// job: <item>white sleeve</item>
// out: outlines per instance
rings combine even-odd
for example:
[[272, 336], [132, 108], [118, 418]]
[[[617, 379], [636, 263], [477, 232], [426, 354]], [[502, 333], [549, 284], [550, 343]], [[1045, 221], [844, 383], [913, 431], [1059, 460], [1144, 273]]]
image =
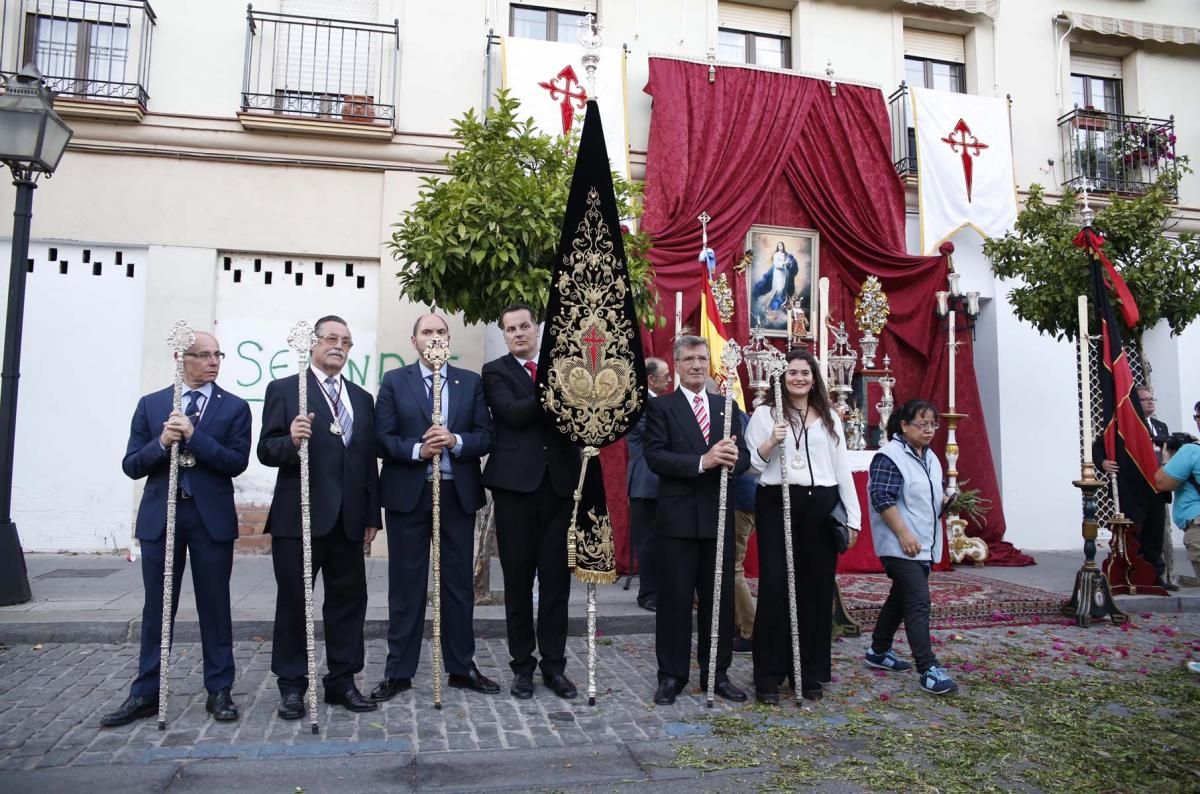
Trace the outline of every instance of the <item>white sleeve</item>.
[[749, 450], [751, 466], [761, 474], [771, 462], [762, 458], [759, 453], [758, 447], [771, 436], [774, 426], [771, 406], [760, 405], [752, 415], [745, 433], [746, 444]]
[[858, 496], [849, 462], [847, 443], [841, 419], [835, 413], [833, 417], [836, 436], [836, 442], [833, 452], [833, 463], [838, 486], [839, 495], [846, 513], [848, 527], [854, 529], [861, 529], [861, 511]]

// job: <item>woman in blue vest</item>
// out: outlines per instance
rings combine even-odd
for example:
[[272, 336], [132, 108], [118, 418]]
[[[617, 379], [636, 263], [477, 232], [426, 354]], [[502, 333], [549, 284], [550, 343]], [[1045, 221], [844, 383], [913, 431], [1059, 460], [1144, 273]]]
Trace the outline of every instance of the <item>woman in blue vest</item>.
[[861, 514], [850, 468], [842, 423], [832, 407], [814, 355], [806, 351], [794, 350], [787, 355], [787, 369], [782, 379], [784, 416], [775, 416], [773, 400], [756, 408], [745, 433], [753, 468], [761, 473], [755, 503], [760, 575], [758, 605], [754, 621], [753, 657], [755, 688], [759, 703], [778, 704], [780, 683], [792, 672], [786, 560], [782, 511], [782, 483], [779, 448], [786, 444], [793, 544], [800, 657], [801, 695], [813, 701], [823, 696], [823, 684], [831, 681], [832, 610], [837, 552], [828, 518], [840, 499], [845, 508], [851, 546], [856, 541]]
[[889, 438], [873, 459], [869, 471], [870, 522], [874, 547], [893, 586], [879, 615], [865, 659], [867, 666], [894, 672], [909, 671], [913, 665], [898, 658], [892, 648], [894, 636], [902, 620], [920, 678], [920, 687], [931, 694], [945, 694], [957, 690], [957, 684], [944, 672], [933, 652], [929, 631], [930, 601], [928, 578], [932, 566], [943, 554], [941, 523], [944, 499], [941, 464], [929, 446], [939, 426], [937, 407], [927, 400], [910, 400], [890, 417], [887, 428]]

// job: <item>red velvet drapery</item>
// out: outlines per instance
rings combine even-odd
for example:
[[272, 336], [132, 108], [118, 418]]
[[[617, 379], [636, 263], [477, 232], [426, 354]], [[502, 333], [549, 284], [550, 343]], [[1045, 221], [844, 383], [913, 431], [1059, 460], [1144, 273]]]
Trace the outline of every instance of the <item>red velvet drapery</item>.
[[[910, 256], [905, 251], [904, 187], [893, 166], [888, 118], [881, 90], [840, 83], [834, 97], [824, 81], [746, 68], [721, 67], [711, 85], [706, 64], [651, 57], [647, 91], [653, 98], [647, 164], [645, 228], [655, 239], [650, 253], [665, 316], [673, 316], [675, 291], [682, 292], [684, 317], [695, 327], [699, 295], [695, 287], [702, 231], [696, 217], [707, 211], [709, 243], [734, 286], [738, 310], [731, 326], [738, 341], [746, 342], [749, 332], [745, 279], [731, 270], [741, 257], [750, 225], [765, 224], [816, 229], [820, 235], [819, 272], [831, 279], [831, 316], [845, 322], [857, 344], [852, 302], [866, 276], [878, 276], [892, 306], [878, 356], [891, 355], [898, 403], [916, 397], [932, 398], [944, 410], [947, 402], [946, 329], [934, 315], [935, 291], [945, 288], [947, 267], [944, 256]], [[991, 565], [1024, 565], [1033, 560], [1004, 541], [1005, 522], [975, 378], [970, 344], [959, 345], [956, 410], [967, 415], [958, 432], [960, 474], [994, 503], [981, 536], [989, 544]], [[669, 359], [674, 327], [653, 330], [647, 352]], [[934, 443], [940, 452], [945, 442], [944, 430]]]

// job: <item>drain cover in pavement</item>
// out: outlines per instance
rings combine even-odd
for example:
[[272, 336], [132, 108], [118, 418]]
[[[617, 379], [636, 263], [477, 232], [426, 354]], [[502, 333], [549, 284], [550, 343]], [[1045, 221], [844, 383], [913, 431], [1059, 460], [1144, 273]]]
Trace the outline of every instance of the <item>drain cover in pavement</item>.
[[56, 569], [40, 575], [36, 576], [35, 579], [63, 578], [104, 578], [121, 570], [113, 568], [100, 568], [98, 569]]

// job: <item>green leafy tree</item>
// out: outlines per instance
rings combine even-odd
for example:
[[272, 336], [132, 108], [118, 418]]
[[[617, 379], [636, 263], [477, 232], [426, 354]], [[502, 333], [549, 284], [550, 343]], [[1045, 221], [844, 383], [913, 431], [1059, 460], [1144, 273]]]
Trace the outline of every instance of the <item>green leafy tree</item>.
[[[507, 304], [524, 301], [540, 313], [548, 303], [550, 279], [559, 242], [579, 138], [547, 135], [536, 130], [532, 120], [519, 118], [519, 102], [504, 89], [496, 93], [496, 104], [480, 118], [472, 108], [453, 124], [453, 136], [460, 148], [444, 158], [446, 177], [425, 177], [417, 200], [397, 225], [388, 247], [403, 266], [397, 274], [403, 296], [415, 302], [433, 304], [462, 315], [467, 323], [496, 321]], [[624, 244], [637, 312], [642, 322], [654, 323], [657, 297], [653, 287], [653, 270], [646, 255], [651, 245], [648, 234], [624, 232]], [[641, 186], [612, 174], [621, 218], [641, 218]]]
[[[1200, 313], [1200, 246], [1194, 234], [1166, 235], [1177, 224], [1173, 202], [1181, 176], [1190, 172], [1183, 157], [1177, 167], [1165, 169], [1146, 193], [1135, 197], [1112, 196], [1108, 206], [1097, 209], [1093, 227], [1107, 239], [1104, 249], [1128, 285], [1138, 305], [1140, 320], [1133, 333], [1136, 338], [1165, 318], [1175, 335], [1183, 331]], [[1016, 315], [1043, 333], [1074, 340], [1078, 332], [1077, 295], [1091, 295], [1092, 287], [1086, 252], [1071, 243], [1080, 229], [1076, 192], [1067, 187], [1056, 204], [1047, 201], [1043, 187], [1034, 183], [1016, 223], [1015, 231], [986, 241], [983, 248], [997, 276], [1020, 281], [1009, 296]]]

